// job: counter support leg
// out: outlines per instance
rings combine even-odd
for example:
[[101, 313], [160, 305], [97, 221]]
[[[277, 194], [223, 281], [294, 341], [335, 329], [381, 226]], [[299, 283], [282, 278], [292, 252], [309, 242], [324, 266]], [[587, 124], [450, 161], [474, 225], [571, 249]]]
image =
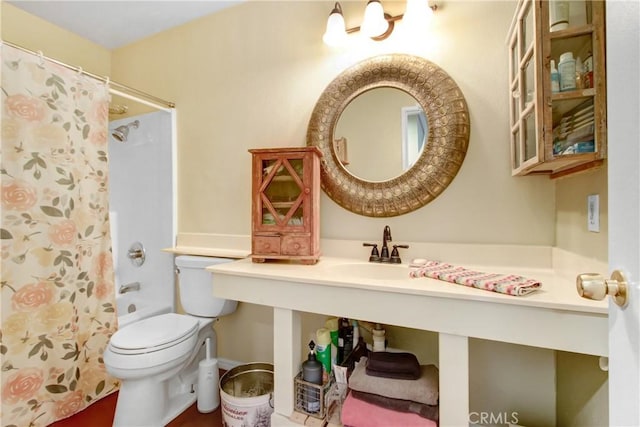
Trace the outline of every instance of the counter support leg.
[[439, 342], [439, 414], [441, 427], [457, 427], [469, 425], [469, 364], [468, 337], [439, 333]]
[[293, 389], [294, 379], [298, 372], [301, 359], [301, 329], [300, 312], [274, 307], [274, 412], [288, 418], [293, 411], [293, 400], [294, 402]]

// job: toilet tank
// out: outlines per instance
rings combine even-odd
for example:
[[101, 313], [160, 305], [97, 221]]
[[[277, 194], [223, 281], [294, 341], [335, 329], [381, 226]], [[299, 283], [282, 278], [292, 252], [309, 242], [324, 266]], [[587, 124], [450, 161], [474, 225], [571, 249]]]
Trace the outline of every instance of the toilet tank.
[[233, 313], [237, 307], [237, 301], [233, 301], [214, 297], [212, 292], [215, 285], [212, 279], [212, 274], [208, 271], [204, 269], [209, 266], [233, 261], [232, 259], [182, 255], [176, 257], [175, 262], [178, 272], [179, 294], [181, 304], [185, 312], [192, 315], [204, 317], [217, 317]]

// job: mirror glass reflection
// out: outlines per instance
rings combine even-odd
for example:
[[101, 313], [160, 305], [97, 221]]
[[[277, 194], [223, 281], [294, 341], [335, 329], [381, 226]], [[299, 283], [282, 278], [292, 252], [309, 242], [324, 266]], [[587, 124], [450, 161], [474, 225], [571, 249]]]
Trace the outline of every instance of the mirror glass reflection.
[[334, 131], [334, 150], [342, 165], [353, 175], [363, 180], [375, 182], [385, 181], [399, 176], [413, 165], [422, 152], [428, 133], [428, 126], [425, 114], [415, 98], [402, 90], [389, 87], [379, 87], [360, 94], [350, 102], [340, 116]]

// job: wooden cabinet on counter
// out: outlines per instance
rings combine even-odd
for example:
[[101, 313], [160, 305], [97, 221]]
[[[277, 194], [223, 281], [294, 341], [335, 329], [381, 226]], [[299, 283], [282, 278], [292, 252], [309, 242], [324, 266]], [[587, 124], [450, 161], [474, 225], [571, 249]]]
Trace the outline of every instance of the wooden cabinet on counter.
[[606, 129], [605, 27], [604, 1], [574, 1], [520, 0], [509, 32], [510, 132], [512, 175], [547, 174], [555, 178], [603, 165], [607, 152]]
[[252, 258], [254, 262], [263, 262], [267, 259], [275, 259], [298, 260], [303, 263], [310, 264], [316, 263], [320, 257], [319, 236], [320, 162], [321, 152], [315, 147], [295, 147], [293, 148], [263, 149], [249, 150], [253, 157], [252, 190]]

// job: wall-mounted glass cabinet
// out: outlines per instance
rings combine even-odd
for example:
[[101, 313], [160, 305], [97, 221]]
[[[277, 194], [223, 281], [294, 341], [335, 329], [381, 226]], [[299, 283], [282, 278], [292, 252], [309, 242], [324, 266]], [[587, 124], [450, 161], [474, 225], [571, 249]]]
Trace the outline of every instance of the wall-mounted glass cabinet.
[[509, 77], [511, 166], [513, 175], [547, 174], [556, 178], [602, 165], [607, 151], [606, 130], [605, 26], [604, 13], [604, 1], [561, 1], [519, 0], [509, 34]]

